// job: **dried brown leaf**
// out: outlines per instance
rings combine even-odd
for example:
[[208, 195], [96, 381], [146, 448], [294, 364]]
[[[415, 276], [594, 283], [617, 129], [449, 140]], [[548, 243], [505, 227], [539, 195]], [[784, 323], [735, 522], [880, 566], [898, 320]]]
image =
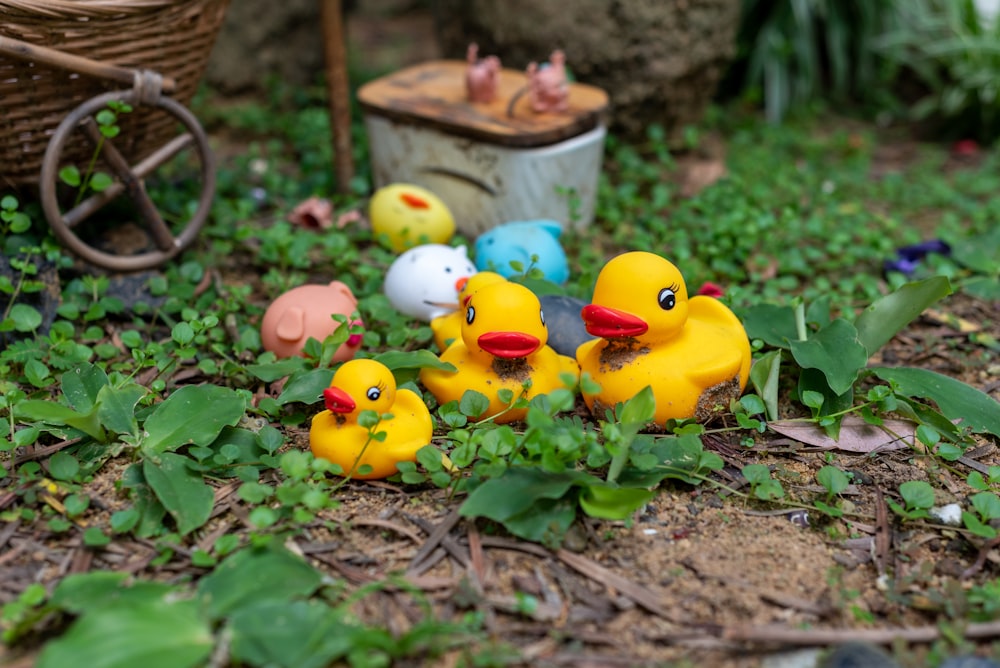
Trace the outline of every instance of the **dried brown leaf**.
[[769, 422], [768, 426], [775, 432], [803, 443], [825, 449], [838, 449], [851, 452], [867, 453], [896, 450], [908, 448], [915, 438], [916, 423], [907, 420], [885, 419], [882, 425], [872, 425], [855, 415], [848, 415], [843, 418], [840, 430], [839, 439], [835, 440], [828, 435], [823, 428], [813, 422], [805, 422], [790, 420]]

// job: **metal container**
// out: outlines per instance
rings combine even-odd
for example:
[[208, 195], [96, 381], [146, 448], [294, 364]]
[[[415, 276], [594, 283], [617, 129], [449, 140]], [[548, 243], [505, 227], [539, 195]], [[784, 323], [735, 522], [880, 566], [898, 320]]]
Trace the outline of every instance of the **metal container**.
[[576, 83], [569, 84], [568, 107], [565, 111], [537, 113], [528, 104], [526, 73], [501, 69], [496, 99], [486, 104], [467, 101], [465, 82], [466, 63], [462, 61], [434, 61], [396, 72], [363, 86], [357, 95], [365, 114], [375, 187], [403, 181], [426, 187], [439, 196], [452, 211], [459, 231], [472, 238], [500, 224], [514, 220], [547, 219], [559, 221], [565, 229], [585, 227], [592, 221], [606, 130], [602, 116], [607, 107], [607, 96], [601, 89]]

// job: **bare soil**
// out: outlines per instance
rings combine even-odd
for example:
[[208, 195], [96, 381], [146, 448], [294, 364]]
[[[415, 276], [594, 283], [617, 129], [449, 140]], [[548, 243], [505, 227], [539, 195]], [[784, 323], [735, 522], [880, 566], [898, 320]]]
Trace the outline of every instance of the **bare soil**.
[[[938, 504], [965, 501], [967, 473], [1000, 463], [996, 441], [981, 438], [979, 446], [951, 466], [912, 449], [865, 455], [833, 450], [835, 464], [854, 473], [855, 482], [843, 495], [855, 509], [852, 522], [729, 498], [710, 485], [665, 484], [655, 500], [628, 522], [580, 521], [559, 551], [514, 539], [489, 524], [458, 518], [459, 499], [449, 499], [442, 489], [353, 480], [338, 493], [339, 508], [323, 512], [287, 544], [321, 570], [355, 588], [401, 576], [431, 602], [437, 618], [456, 620], [471, 610], [482, 614], [491, 637], [517, 647], [525, 665], [640, 666], [680, 661], [731, 668], [754, 665], [783, 646], [829, 644], [816, 630], [839, 630], [838, 641], [861, 638], [902, 628], [922, 629], [933, 636], [940, 621], [963, 624], [963, 590], [997, 577], [1000, 557], [995, 545], [931, 523], [898, 523], [885, 505], [905, 480], [929, 480], [939, 492]], [[83, 546], [80, 531], [55, 534], [40, 520], [11, 522], [0, 530], [0, 603], [11, 601], [33, 581], [52, 587], [66, 575], [100, 569], [125, 570], [139, 577], [176, 582], [194, 579], [207, 572], [191, 565], [189, 547], [182, 547], [164, 564], [153, 542], [121, 536], [102, 549]], [[931, 369], [963, 381], [995, 397], [1000, 396], [1000, 369], [993, 354], [970, 338], [970, 330], [1000, 339], [998, 307], [958, 293], [918, 319], [890, 343], [873, 362]], [[793, 500], [809, 503], [823, 493], [814, 476], [831, 452], [769, 433], [749, 449], [732, 437], [712, 436], [705, 441], [727, 464], [715, 479], [733, 489], [746, 489], [739, 468], [748, 463], [768, 464]], [[414, 595], [391, 585], [366, 597], [357, 605], [357, 615], [366, 622], [400, 632], [424, 615]], [[130, 504], [119, 485], [124, 464], [113, 459], [84, 488], [92, 507], [79, 524], [106, 526], [111, 513]], [[248, 507], [234, 494], [238, 481], [218, 485], [213, 519], [197, 535], [197, 546], [208, 548], [223, 533], [249, 534]], [[903, 665], [923, 666], [925, 643], [896, 651]], [[19, 452], [15, 462], [45, 461], [61, 444]], [[4, 659], [10, 666], [32, 665], [31, 643]], [[0, 496], [0, 510], [16, 507], [22, 496], [9, 487]], [[290, 447], [308, 447], [305, 429], [289, 428]], [[459, 652], [441, 659], [441, 666], [457, 663]], [[58, 510], [61, 498], [44, 499]], [[261, 388], [276, 396], [278, 386]]]

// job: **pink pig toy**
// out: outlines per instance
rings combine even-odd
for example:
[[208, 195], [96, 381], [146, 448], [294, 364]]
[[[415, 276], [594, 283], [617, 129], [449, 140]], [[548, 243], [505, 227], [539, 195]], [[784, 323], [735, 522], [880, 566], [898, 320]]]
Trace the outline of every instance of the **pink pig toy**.
[[532, 110], [537, 113], [554, 112], [565, 112], [568, 108], [569, 87], [565, 67], [565, 54], [560, 50], [556, 50], [551, 54], [549, 63], [538, 66], [536, 62], [529, 63], [527, 70], [529, 99]]
[[[332, 314], [341, 314], [350, 318], [357, 308], [357, 300], [347, 285], [339, 281], [334, 281], [326, 285], [312, 284], [296, 287], [282, 294], [268, 308], [261, 323], [261, 337], [264, 348], [283, 358], [301, 355], [306, 341], [311, 337], [322, 343], [325, 338], [334, 333], [340, 323], [332, 318]], [[336, 351], [332, 360], [338, 362], [352, 359], [361, 344], [361, 335], [353, 334]], [[357, 319], [350, 324], [362, 324]]]
[[491, 103], [495, 98], [497, 93], [499, 74], [501, 67], [501, 60], [496, 56], [488, 56], [482, 59], [478, 59], [478, 45], [473, 43], [468, 46], [467, 55], [466, 85], [468, 101], [475, 103]]

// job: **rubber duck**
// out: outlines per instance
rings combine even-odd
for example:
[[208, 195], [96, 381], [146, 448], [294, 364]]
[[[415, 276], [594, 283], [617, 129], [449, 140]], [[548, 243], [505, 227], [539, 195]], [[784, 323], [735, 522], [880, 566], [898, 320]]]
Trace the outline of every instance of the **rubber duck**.
[[453, 215], [442, 199], [424, 187], [406, 183], [395, 183], [377, 189], [369, 201], [368, 212], [375, 238], [397, 253], [418, 245], [437, 243], [443, 244], [448, 242], [455, 233], [455, 224]]
[[459, 289], [456, 310], [431, 320], [430, 324], [435, 342], [440, 351], [444, 351], [450, 343], [460, 338], [462, 322], [464, 318], [464, 310], [457, 307], [465, 302], [467, 297], [489, 284], [506, 281], [504, 277], [498, 273], [487, 271], [480, 271], [469, 277]]
[[[467, 389], [477, 390], [490, 400], [489, 406], [479, 418], [495, 417], [496, 423], [506, 423], [524, 419], [528, 409], [516, 409], [504, 412], [508, 405], [496, 396], [501, 389], [512, 390], [516, 399], [524, 390], [527, 400], [564, 386], [561, 373], [579, 377], [579, 367], [571, 357], [559, 355], [547, 345], [548, 332], [539, 300], [531, 290], [517, 283], [502, 281], [486, 285], [464, 298], [461, 338], [455, 341], [441, 354], [440, 359], [455, 366], [458, 371], [450, 372], [425, 367], [420, 373], [420, 381], [442, 404], [452, 400], [459, 400]], [[525, 391], [523, 385], [530, 380], [530, 386]]]
[[[568, 261], [559, 239], [563, 228], [554, 220], [509, 221], [478, 235], [474, 247], [476, 269], [494, 271], [508, 278], [527, 271], [531, 267], [539, 269], [546, 280], [559, 284], [565, 283], [569, 277]], [[523, 269], [519, 271], [510, 266], [512, 261], [519, 263]]]
[[429, 322], [458, 309], [458, 292], [465, 283], [477, 270], [468, 256], [465, 246], [452, 247], [444, 244], [425, 244], [405, 251], [393, 261], [386, 274], [383, 289], [393, 307], [401, 313]]
[[661, 425], [669, 419], [695, 418], [701, 421], [708, 420], [718, 405], [728, 406], [729, 400], [740, 396], [748, 381], [751, 359], [750, 343], [741, 322], [728, 308], [715, 298], [704, 296], [689, 297], [683, 277], [676, 266], [661, 256], [642, 250], [622, 254], [610, 260], [599, 273], [591, 303], [583, 308], [581, 315], [590, 334], [599, 338], [581, 345], [575, 354], [582, 371], [589, 374], [602, 388], [598, 394], [583, 394], [586, 403], [594, 414], [603, 415], [605, 410], [631, 398], [646, 386], [651, 386], [656, 400], [655, 423]]
[[[398, 389], [392, 372], [382, 363], [369, 359], [356, 359], [344, 363], [336, 370], [330, 385], [323, 393], [326, 409], [314, 416], [309, 433], [310, 447], [314, 455], [340, 465], [345, 475], [358, 479], [381, 479], [397, 473], [396, 462], [415, 461], [417, 451], [432, 441], [433, 422], [428, 409], [418, 394], [406, 388]], [[392, 418], [383, 418], [373, 430], [387, 433], [383, 441], [372, 440], [368, 428], [358, 424], [358, 417], [362, 410], [372, 410], [380, 415], [391, 414]], [[357, 474], [357, 469], [365, 465], [371, 466], [371, 471]]]
[[[330, 316], [338, 314], [351, 318], [357, 308], [357, 300], [348, 286], [341, 281], [333, 281], [327, 285], [311, 284], [299, 286], [283, 293], [267, 308], [261, 323], [261, 339], [263, 347], [281, 357], [290, 357], [301, 355], [308, 339], [313, 338], [322, 343], [326, 337], [333, 334], [341, 324]], [[350, 335], [346, 342], [339, 346], [333, 357], [333, 361], [340, 362], [352, 359], [362, 344], [362, 335], [354, 333]], [[362, 325], [361, 320], [349, 320], [350, 325]]]

